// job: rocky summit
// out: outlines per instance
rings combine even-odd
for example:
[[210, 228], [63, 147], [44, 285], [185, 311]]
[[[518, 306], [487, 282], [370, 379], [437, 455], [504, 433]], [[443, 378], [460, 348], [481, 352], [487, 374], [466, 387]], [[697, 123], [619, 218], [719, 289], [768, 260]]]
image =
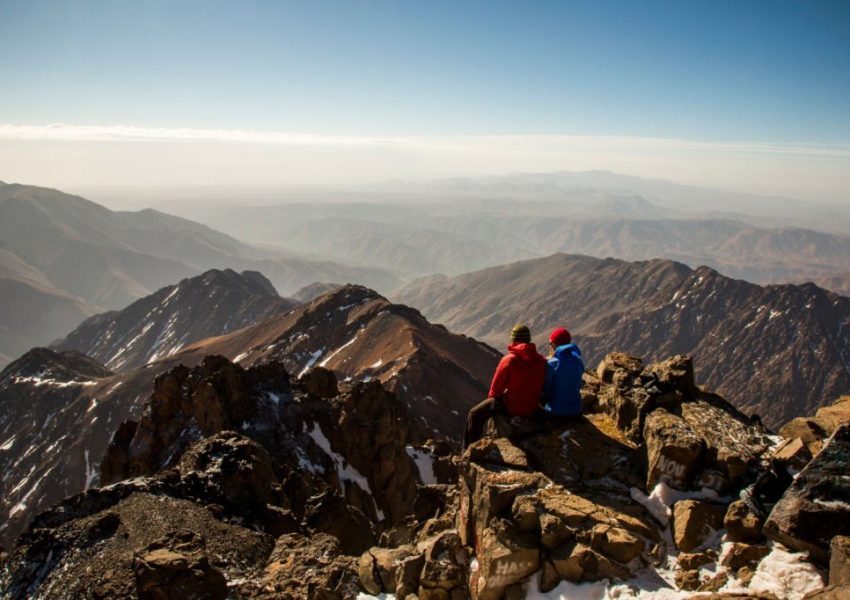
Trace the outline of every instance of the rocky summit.
[[[431, 324], [413, 309], [391, 303], [366, 287], [345, 286], [285, 313], [279, 313], [252, 326], [186, 345], [173, 353], [182, 335], [169, 336], [159, 347], [143, 335], [136, 344], [126, 343], [128, 359], [140, 363], [156, 347], [166, 355], [137, 368], [116, 373], [92, 359], [69, 351], [35, 349], [0, 372], [0, 514], [8, 515], [0, 525], [0, 544], [10, 544], [36, 514], [66, 497], [100, 484], [100, 462], [114, 433], [124, 421], [139, 422], [157, 377], [180, 365], [196, 366], [211, 354], [223, 355], [245, 367], [281, 362], [288, 373], [305, 376], [316, 367], [323, 366], [344, 383], [379, 381], [411, 415], [410, 430], [419, 443], [435, 437], [454, 443], [459, 440], [467, 408], [486, 396], [489, 380], [500, 356], [490, 347]], [[203, 290], [231, 290], [222, 297], [263, 298], [244, 274], [212, 273], [205, 275], [215, 281], [225, 278], [225, 285], [204, 286], [203, 278], [185, 281], [171, 291], [171, 302], [160, 298], [147, 324], [154, 324], [147, 333], [177, 331], [176, 327], [164, 327], [165, 314], [180, 316], [165, 323], [189, 323], [194, 312], [174, 309], [182, 293], [197, 292], [202, 299], [207, 297]], [[247, 296], [236, 293], [245, 286], [252, 290]], [[147, 325], [126, 330], [142, 333]], [[112, 346], [107, 355], [115, 359]], [[123, 322], [120, 312], [114, 322]]]
[[[221, 356], [208, 356], [194, 367], [176, 366], [158, 377], [140, 415], [118, 425], [101, 462], [99, 484], [40, 513], [1, 560], [0, 595], [13, 598], [351, 598], [388, 593], [400, 598], [639, 597], [840, 598], [850, 590], [847, 566], [850, 507], [846, 497], [847, 431], [843, 399], [820, 415], [821, 430], [807, 429], [812, 439], [778, 436], [695, 382], [693, 362], [683, 355], [645, 366], [638, 357], [613, 352], [583, 378], [583, 415], [561, 424], [495, 417], [481, 440], [461, 452], [438, 440], [419, 445], [416, 417], [380, 380], [341, 380], [328, 368], [314, 365], [293, 377], [283, 362], [270, 360], [245, 368]], [[786, 490], [779, 490], [769, 515], [738, 499], [739, 491], [764, 478], [768, 458], [801, 471]]]
[[221, 357], [208, 357], [196, 368], [177, 367], [160, 377], [140, 419], [121, 423], [103, 459], [101, 478], [108, 485], [71, 497], [39, 515], [4, 562], [0, 583], [2, 597], [78, 598], [83, 597], [201, 598], [250, 597], [351, 597], [358, 591], [355, 557], [379, 541], [381, 532], [414, 514], [423, 478], [435, 485], [437, 449], [408, 446], [410, 421], [403, 408], [378, 381], [338, 384], [331, 372], [318, 368], [299, 381], [291, 379], [280, 363], [244, 369]]

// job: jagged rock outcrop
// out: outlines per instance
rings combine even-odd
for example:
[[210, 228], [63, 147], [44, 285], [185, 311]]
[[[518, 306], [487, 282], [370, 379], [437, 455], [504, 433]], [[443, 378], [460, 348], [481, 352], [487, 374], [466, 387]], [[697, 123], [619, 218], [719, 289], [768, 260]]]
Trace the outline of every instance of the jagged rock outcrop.
[[[336, 379], [327, 379], [328, 370], [343, 383], [378, 381], [415, 417], [406, 426], [421, 444], [432, 438], [444, 441], [459, 440], [466, 409], [484, 396], [499, 355], [492, 348], [428, 323], [417, 311], [392, 304], [366, 288], [350, 285], [322, 297], [309, 304], [244, 330], [193, 344], [172, 355], [129, 372], [112, 374], [102, 366], [87, 375], [40, 379], [31, 375], [67, 362], [68, 354], [38, 348], [0, 373], [0, 463], [6, 476], [0, 483], [0, 510], [10, 517], [0, 524], [0, 545], [9, 545], [39, 511], [66, 497], [99, 484], [100, 463], [117, 429], [120, 436], [133, 437], [156, 377], [182, 364], [190, 367], [200, 364], [208, 354], [222, 354], [247, 367], [283, 361], [287, 372], [304, 376], [300, 387], [317, 396], [337, 397]], [[242, 422], [231, 414], [226, 427], [241, 431]], [[445, 469], [445, 461], [432, 461], [437, 473]], [[130, 460], [116, 451], [107, 460]], [[385, 460], [383, 479], [389, 484]], [[323, 364], [327, 371], [316, 369]]]
[[[356, 556], [376, 543], [380, 532], [413, 514], [421, 475], [408, 447], [410, 420], [402, 406], [377, 382], [341, 384], [335, 397], [323, 398], [310, 394], [276, 362], [245, 370], [221, 357], [208, 357], [197, 368], [178, 367], [159, 377], [140, 422], [119, 428], [103, 462], [102, 480], [115, 483], [72, 497], [38, 516], [5, 560], [0, 578], [0, 595], [18, 598], [38, 593], [64, 599], [84, 596], [197, 597], [304, 597], [350, 598], [356, 592]], [[428, 450], [416, 450], [419, 462]]]
[[836, 429], [821, 451], [795, 479], [791, 486], [769, 515], [764, 527], [765, 535], [791, 548], [809, 552], [813, 558], [824, 563], [828, 562], [830, 542], [834, 536], [850, 535], [850, 481], [847, 476], [850, 459], [850, 424], [843, 424]]
[[[208, 357], [196, 368], [178, 367], [156, 379], [151, 398], [131, 438], [115, 437], [105, 457], [101, 481], [106, 484], [123, 479], [152, 474], [181, 460], [178, 470], [198, 478], [206, 466], [198, 461], [215, 449], [208, 446], [230, 444], [230, 454], [256, 456], [257, 461], [237, 457], [238, 464], [257, 463], [257, 468], [235, 485], [214, 487], [241, 490], [276, 484], [271, 475], [304, 471], [312, 479], [321, 478], [341, 491], [347, 502], [375, 520], [384, 513], [392, 524], [411, 512], [416, 495], [417, 471], [406, 450], [411, 428], [403, 408], [376, 382], [346, 384], [337, 396], [326, 401], [307, 402], [298, 382], [291, 383], [283, 365], [274, 362], [245, 370], [222, 357]], [[258, 442], [250, 446], [212, 437], [231, 429]], [[203, 439], [192, 453], [186, 454], [189, 445]], [[215, 462], [213, 474], [219, 474], [221, 465]]]

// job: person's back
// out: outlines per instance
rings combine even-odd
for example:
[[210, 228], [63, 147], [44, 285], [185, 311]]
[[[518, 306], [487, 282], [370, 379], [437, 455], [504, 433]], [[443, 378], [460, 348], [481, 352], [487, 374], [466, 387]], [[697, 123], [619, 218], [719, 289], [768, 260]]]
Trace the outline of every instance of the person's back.
[[465, 448], [481, 437], [487, 420], [497, 415], [529, 417], [540, 411], [540, 400], [546, 375], [547, 364], [545, 358], [538, 353], [535, 345], [531, 341], [530, 331], [526, 325], [518, 324], [511, 330], [511, 343], [508, 347], [508, 354], [501, 359], [494, 374], [487, 399], [469, 409], [463, 443]]
[[489, 393], [490, 397], [500, 399], [509, 415], [516, 416], [531, 416], [539, 407], [539, 402], [545, 380], [546, 364], [545, 358], [537, 352], [535, 344], [528, 342], [515, 342], [508, 346], [508, 354], [503, 357], [494, 375]]
[[584, 370], [584, 365], [579, 347], [572, 343], [570, 333], [565, 328], [557, 328], [550, 337], [550, 343], [553, 353], [548, 362], [543, 394], [543, 406], [545, 410], [558, 417], [567, 417], [579, 415], [582, 411], [581, 389]]

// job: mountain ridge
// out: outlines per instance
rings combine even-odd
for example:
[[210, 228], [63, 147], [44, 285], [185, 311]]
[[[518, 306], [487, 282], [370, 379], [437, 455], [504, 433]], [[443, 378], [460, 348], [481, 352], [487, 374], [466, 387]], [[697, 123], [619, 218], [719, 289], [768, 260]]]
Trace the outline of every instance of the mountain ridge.
[[244, 272], [240, 274], [230, 269], [208, 271], [195, 277], [183, 279], [177, 284], [164, 287], [153, 294], [140, 299], [124, 309], [101, 314], [87, 319], [66, 337], [51, 346], [57, 350], [73, 349], [85, 353], [113, 370], [126, 371], [174, 354], [187, 344], [198, 340], [245, 327], [280, 312], [291, 310], [297, 303], [279, 296], [270, 281], [258, 272]]
[[[394, 300], [418, 307], [429, 319], [493, 345], [503, 341], [514, 322], [527, 321], [538, 338], [558, 325], [570, 328], [591, 364], [613, 347], [652, 359], [674, 354], [690, 354], [697, 361], [700, 379], [748, 412], [757, 412], [772, 426], [815, 410], [827, 398], [836, 397], [850, 387], [850, 353], [847, 338], [850, 331], [850, 300], [809, 284], [760, 286], [721, 275], [708, 267], [692, 269], [680, 263], [660, 259], [636, 262], [557, 254], [546, 258], [522, 261], [450, 278], [421, 278], [394, 294]], [[758, 387], [753, 384], [754, 374], [760, 374]]]
[[[48, 344], [67, 334], [84, 319], [98, 312], [121, 309], [163, 287], [214, 268], [261, 271], [280, 291], [292, 291], [316, 281], [355, 281], [386, 290], [396, 287], [401, 281], [389, 271], [296, 257], [280, 251], [253, 247], [201, 224], [150, 209], [136, 212], [113, 211], [83, 198], [47, 188], [7, 183], [0, 190], [0, 279], [8, 289], [0, 298], [4, 303], [15, 307], [17, 317], [0, 322], [0, 354], [13, 358], [33, 346]], [[46, 319], [35, 318], [27, 312], [28, 306], [40, 306]]]

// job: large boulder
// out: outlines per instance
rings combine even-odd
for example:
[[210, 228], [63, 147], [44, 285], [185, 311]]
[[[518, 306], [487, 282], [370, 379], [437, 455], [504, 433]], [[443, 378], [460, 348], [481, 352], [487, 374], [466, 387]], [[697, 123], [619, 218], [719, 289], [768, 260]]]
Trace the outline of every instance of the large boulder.
[[764, 536], [762, 532], [762, 523], [758, 516], [754, 514], [742, 500], [736, 500], [729, 505], [724, 518], [723, 525], [727, 532], [727, 536], [730, 541], [736, 542], [755, 543], [763, 540]]
[[405, 560], [416, 554], [416, 548], [412, 545], [403, 545], [395, 548], [388, 548], [374, 547], [363, 553], [358, 561], [358, 574], [362, 585], [366, 591], [372, 594], [379, 594], [383, 592], [396, 593], [397, 578]]
[[829, 546], [833, 537], [839, 535], [850, 535], [850, 480], [847, 476], [847, 470], [850, 463], [850, 425], [843, 425], [836, 430], [823, 449], [800, 473], [769, 515], [764, 527], [764, 533], [768, 537], [798, 551], [808, 551], [814, 559], [824, 564], [829, 561]]
[[773, 452], [773, 457], [796, 471], [802, 470], [813, 457], [812, 452], [801, 438], [785, 439]]
[[[457, 532], [452, 529], [441, 533], [429, 540], [422, 542], [419, 546], [424, 552], [424, 562], [419, 579], [418, 598], [463, 597], [468, 597], [467, 582], [469, 578], [468, 568], [469, 558], [467, 550], [463, 545]], [[396, 583], [404, 583], [398, 579]]]
[[478, 555], [479, 567], [471, 586], [474, 597], [483, 600], [497, 600], [503, 597], [505, 590], [510, 586], [520, 582], [540, 568], [540, 549], [533, 536], [506, 520], [496, 520], [482, 533]]
[[684, 400], [693, 398], [697, 388], [695, 383], [693, 361], [688, 355], [676, 355], [661, 362], [650, 365], [643, 374], [651, 379], [645, 385], [654, 396], [656, 404], [660, 406], [667, 406], [679, 404]]
[[655, 408], [653, 397], [640, 383], [640, 378], [643, 367], [641, 359], [627, 354], [615, 352], [609, 354], [602, 360], [597, 369], [597, 377], [601, 383], [597, 397], [599, 407], [609, 414], [619, 428], [626, 436], [635, 441], [639, 439], [645, 416]]
[[850, 537], [846, 536], [835, 536], [830, 543], [829, 585], [846, 585], [850, 586]]
[[209, 500], [234, 505], [275, 503], [277, 498], [273, 488], [278, 483], [269, 454], [262, 446], [234, 431], [224, 431], [204, 439], [193, 446], [184, 454], [177, 466], [177, 470], [186, 484], [194, 485], [204, 492]]
[[673, 528], [674, 542], [679, 550], [689, 552], [697, 548], [702, 544], [715, 532], [723, 528], [723, 522], [725, 511], [725, 506], [708, 502], [696, 500], [680, 500], [673, 505]]
[[840, 425], [850, 423], [850, 396], [842, 396], [831, 405], [819, 408], [814, 417], [798, 417], [791, 420], [779, 430], [779, 434], [787, 439], [800, 438], [812, 455], [817, 454], [822, 448], [825, 440], [830, 437]]
[[308, 537], [298, 534], [287, 534], [279, 537], [259, 578], [261, 589], [268, 594], [260, 597], [301, 598], [319, 598], [329, 600], [340, 600], [356, 597], [359, 592], [357, 561], [354, 557], [343, 555], [338, 541], [334, 536], [318, 533]]
[[137, 556], [135, 562], [136, 581], [138, 597], [143, 600], [168, 600], [197, 599], [224, 600], [227, 595], [227, 582], [222, 572], [211, 566], [207, 556], [205, 542], [201, 537], [190, 531], [180, 531], [154, 541]]
[[634, 379], [638, 377], [643, 369], [643, 364], [640, 357], [635, 356], [620, 352], [613, 352], [606, 355], [597, 368], [596, 374], [601, 382], [609, 384], [631, 384]]
[[758, 419], [745, 416], [720, 397], [700, 391], [695, 401], [681, 403], [681, 416], [706, 444], [705, 466], [716, 469], [733, 485], [741, 481], [749, 468], [757, 463], [772, 446], [772, 442], [767, 431]]
[[515, 498], [520, 495], [531, 492], [550, 483], [542, 474], [509, 468], [505, 465], [479, 464], [471, 461], [468, 453], [460, 465], [460, 495], [457, 519], [457, 526], [462, 542], [478, 551], [482, 533], [487, 529], [491, 520], [496, 517], [509, 515]]
[[582, 415], [566, 424], [549, 425], [545, 432], [517, 443], [525, 452], [534, 469], [539, 471], [557, 483], [573, 488], [578, 485], [591, 486], [605, 485], [613, 481], [628, 487], [642, 487], [645, 480], [642, 454], [635, 443], [624, 435], [609, 415], [603, 413]]
[[701, 461], [705, 448], [705, 444], [684, 419], [663, 409], [657, 409], [647, 416], [643, 431], [647, 451], [648, 467], [646, 485], [650, 491], [658, 482], [664, 482], [677, 489], [684, 490], [689, 489], [693, 476], [701, 468]]

